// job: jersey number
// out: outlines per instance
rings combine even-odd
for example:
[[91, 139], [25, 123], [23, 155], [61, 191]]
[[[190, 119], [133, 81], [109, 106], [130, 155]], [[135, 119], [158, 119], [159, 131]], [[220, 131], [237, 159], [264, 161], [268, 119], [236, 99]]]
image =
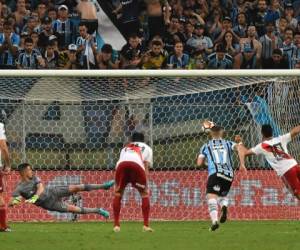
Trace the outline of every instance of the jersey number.
[[276, 159], [279, 160], [283, 160], [281, 159], [285, 158], [286, 154], [284, 151], [284, 150], [281, 143], [277, 143], [279, 144], [273, 144], [275, 145], [271, 146], [271, 150], [273, 151], [271, 151]]

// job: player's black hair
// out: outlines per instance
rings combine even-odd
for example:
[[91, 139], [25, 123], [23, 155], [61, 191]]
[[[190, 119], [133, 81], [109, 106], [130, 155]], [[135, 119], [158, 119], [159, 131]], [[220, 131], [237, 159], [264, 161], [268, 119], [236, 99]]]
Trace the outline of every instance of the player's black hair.
[[133, 132], [132, 136], [131, 137], [131, 141], [134, 142], [144, 142], [145, 138], [144, 139], [144, 134], [140, 132]]
[[262, 128], [261, 131], [262, 135], [266, 138], [272, 137], [273, 135], [273, 130], [270, 124], [265, 124], [261, 126], [263, 127]]
[[214, 126], [210, 129], [212, 132], [219, 132], [225, 129], [221, 126], [216, 125]]
[[19, 165], [18, 166], [17, 168], [19, 172], [21, 172], [29, 166], [31, 165], [28, 163], [23, 163]]

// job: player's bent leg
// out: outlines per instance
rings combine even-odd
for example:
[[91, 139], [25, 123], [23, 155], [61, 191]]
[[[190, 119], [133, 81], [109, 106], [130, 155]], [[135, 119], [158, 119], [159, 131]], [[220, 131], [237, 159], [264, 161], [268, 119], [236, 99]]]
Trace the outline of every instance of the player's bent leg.
[[75, 193], [79, 192], [84, 191], [102, 190], [107, 190], [111, 188], [114, 184], [115, 182], [113, 179], [102, 184], [88, 184], [70, 185], [69, 188], [69, 192], [71, 193]]
[[220, 223], [225, 223], [227, 219], [228, 211], [228, 204], [229, 202], [227, 197], [220, 197], [219, 199], [219, 203], [221, 207], [221, 210]]
[[68, 204], [67, 207], [67, 212], [69, 212], [79, 214], [99, 214], [106, 218], [107, 220], [109, 217], [109, 212], [105, 210], [102, 208], [92, 208], [80, 207], [73, 205]]
[[116, 189], [113, 202], [113, 206], [114, 224], [114, 232], [119, 232], [120, 230], [120, 218], [121, 202], [124, 190], [119, 188], [116, 188]]
[[212, 223], [211, 228], [210, 226], [210, 231], [214, 231], [218, 229], [219, 228], [218, 219], [218, 205], [217, 198], [218, 200], [218, 195], [212, 193], [208, 193], [207, 196], [208, 207], [209, 213]]
[[293, 193], [296, 198], [300, 200], [300, 168], [299, 166], [295, 166], [286, 172], [282, 178], [283, 181], [287, 188]]
[[10, 230], [7, 224], [7, 219], [6, 208], [4, 200], [2, 193], [0, 193], [0, 232], [10, 232]]
[[143, 232], [151, 232], [155, 231], [149, 226], [150, 206], [150, 203], [149, 194], [146, 188], [143, 190], [139, 190], [142, 200], [142, 206], [143, 222], [144, 222], [143, 227]]

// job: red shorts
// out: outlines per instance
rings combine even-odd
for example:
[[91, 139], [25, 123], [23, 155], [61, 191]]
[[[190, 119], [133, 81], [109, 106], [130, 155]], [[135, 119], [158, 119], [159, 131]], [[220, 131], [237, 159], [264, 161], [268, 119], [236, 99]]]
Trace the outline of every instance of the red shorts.
[[297, 165], [288, 170], [282, 177], [283, 181], [287, 187], [294, 195], [299, 196], [300, 194], [300, 166], [298, 165]]
[[147, 183], [145, 171], [137, 163], [129, 161], [124, 161], [119, 164], [116, 170], [115, 180], [116, 182], [116, 187], [119, 189], [124, 190], [128, 183], [131, 183], [133, 187], [134, 187], [140, 191], [144, 191], [146, 189]]
[[0, 193], [3, 193], [4, 191], [4, 187], [3, 178], [1, 174], [0, 175]]

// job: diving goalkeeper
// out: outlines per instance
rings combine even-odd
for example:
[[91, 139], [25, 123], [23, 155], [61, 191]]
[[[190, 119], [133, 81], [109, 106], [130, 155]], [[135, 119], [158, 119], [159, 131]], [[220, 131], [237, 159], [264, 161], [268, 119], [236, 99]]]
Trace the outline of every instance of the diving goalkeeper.
[[14, 206], [20, 203], [24, 198], [26, 203], [30, 203], [40, 207], [49, 211], [54, 211], [63, 213], [67, 212], [79, 214], [91, 214], [89, 213], [99, 214], [106, 218], [109, 218], [109, 212], [101, 208], [92, 208], [80, 207], [73, 205], [69, 204], [61, 199], [64, 197], [67, 197], [75, 193], [83, 191], [87, 191], [98, 190], [102, 189], [107, 190], [111, 188], [114, 184], [114, 181], [109, 181], [102, 184], [85, 184], [62, 186], [49, 186], [45, 187], [41, 182], [41, 181], [38, 177], [34, 175], [31, 165], [27, 163], [23, 163], [18, 166], [18, 169], [21, 179], [16, 188], [9, 203], [9, 206]]

